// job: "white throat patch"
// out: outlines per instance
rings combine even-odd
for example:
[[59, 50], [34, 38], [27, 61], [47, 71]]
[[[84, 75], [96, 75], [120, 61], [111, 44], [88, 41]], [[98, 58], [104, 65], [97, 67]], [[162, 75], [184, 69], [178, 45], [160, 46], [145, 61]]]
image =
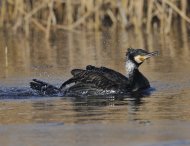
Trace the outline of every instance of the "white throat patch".
[[134, 69], [138, 67], [134, 64], [136, 63], [131, 62], [133, 61], [127, 60], [126, 62], [126, 66], [125, 64], [126, 68], [128, 78], [131, 74], [133, 74]]

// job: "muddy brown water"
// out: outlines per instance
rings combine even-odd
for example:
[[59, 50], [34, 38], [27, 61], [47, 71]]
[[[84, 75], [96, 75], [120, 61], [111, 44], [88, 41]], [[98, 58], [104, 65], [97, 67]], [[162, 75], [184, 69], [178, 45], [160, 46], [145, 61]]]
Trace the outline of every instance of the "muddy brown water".
[[[97, 33], [77, 32], [58, 32], [52, 36], [51, 41], [46, 41], [40, 33], [34, 33], [28, 40], [19, 34], [15, 35], [11, 33], [0, 33], [0, 103], [0, 145], [9, 146], [18, 146], [22, 145], [29, 146], [43, 146], [64, 145], [68, 146], [101, 145], [110, 146], [114, 145], [151, 146], [169, 145], [176, 146], [181, 145], [186, 146], [190, 146], [190, 60], [189, 37], [186, 31], [184, 33], [174, 32], [170, 35], [160, 35], [157, 31], [148, 35], [139, 32], [135, 33], [131, 31], [127, 32], [123, 30], [110, 30]], [[124, 64], [126, 47], [140, 48], [144, 48], [150, 51], [158, 50], [160, 52], [159, 56], [150, 59], [143, 63], [140, 69], [149, 80], [153, 90], [151, 90], [149, 95], [137, 98], [126, 98], [118, 100], [101, 98], [97, 99], [93, 98], [49, 97], [39, 95], [28, 87], [32, 78], [37, 78], [53, 84], [53, 85], [60, 86], [62, 82], [71, 77], [70, 70], [74, 68], [83, 68], [89, 64], [100, 66], [106, 66], [125, 74]]]

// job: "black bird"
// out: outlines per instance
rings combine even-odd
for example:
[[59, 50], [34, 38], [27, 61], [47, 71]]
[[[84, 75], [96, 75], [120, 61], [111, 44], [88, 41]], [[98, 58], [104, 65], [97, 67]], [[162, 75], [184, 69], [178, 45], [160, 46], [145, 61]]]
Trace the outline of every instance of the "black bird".
[[90, 96], [113, 95], [123, 95], [134, 92], [139, 91], [141, 91], [150, 87], [149, 81], [143, 75], [138, 69], [139, 66], [147, 59], [158, 54], [158, 52], [157, 51], [153, 52], [150, 53], [142, 49], [135, 49], [129, 48], [126, 54], [126, 61], [127, 77], [122, 74], [118, 72], [108, 68], [104, 67], [97, 67], [90, 65], [86, 66], [86, 69], [74, 69], [70, 72], [73, 76], [62, 84], [60, 88], [58, 88], [45, 82], [35, 79], [34, 78], [32, 82], [30, 82], [30, 87], [35, 90], [39, 91], [41, 94], [50, 95], [56, 94], [60, 94], [64, 96], [79, 96], [81, 97], [86, 96]]

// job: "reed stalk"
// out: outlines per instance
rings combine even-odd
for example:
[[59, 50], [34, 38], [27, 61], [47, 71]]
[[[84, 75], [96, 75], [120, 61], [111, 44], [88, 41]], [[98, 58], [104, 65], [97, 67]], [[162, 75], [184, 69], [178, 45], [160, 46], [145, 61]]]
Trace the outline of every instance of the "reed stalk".
[[161, 30], [165, 33], [169, 33], [172, 27], [173, 21], [177, 21], [176, 18], [180, 18], [190, 24], [190, 19], [188, 10], [189, 4], [189, 0], [180, 0], [182, 1], [174, 0], [109, 0], [46, 0], [32, 0], [28, 1], [22, 0], [1, 0], [0, 5], [0, 27], [8, 26], [12, 27], [16, 31], [22, 29], [26, 34], [29, 33], [29, 29], [32, 27], [36, 28], [42, 31], [49, 37], [52, 28], [59, 29], [74, 30], [79, 29], [100, 30], [105, 27], [104, 24], [110, 23], [109, 27], [113, 27], [117, 24], [123, 27], [133, 26], [135, 28], [146, 28], [147, 34], [151, 31], [153, 24], [157, 23]]

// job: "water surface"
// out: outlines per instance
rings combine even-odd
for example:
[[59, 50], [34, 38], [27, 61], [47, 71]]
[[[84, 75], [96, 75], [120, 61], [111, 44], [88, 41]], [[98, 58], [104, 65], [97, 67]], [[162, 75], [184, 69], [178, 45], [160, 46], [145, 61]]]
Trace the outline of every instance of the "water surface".
[[[1, 42], [0, 47], [0, 131], [0, 144], [5, 145], [32, 145], [67, 145], [123, 145], [127, 144], [137, 146], [148, 145], [152, 146], [163, 145], [190, 145], [190, 131], [189, 127], [190, 123], [190, 76], [189, 39], [188, 34], [181, 33], [182, 38], [177, 37], [179, 32], [173, 32], [172, 35], [161, 35], [155, 32], [150, 35], [139, 32], [138, 33], [115, 30], [92, 33], [82, 32], [58, 32], [52, 36], [50, 41], [44, 40], [42, 34], [34, 33], [28, 40], [19, 34], [15, 35], [11, 33], [0, 33]], [[160, 55], [145, 62], [140, 69], [149, 80], [153, 90], [148, 94], [143, 96], [117, 99], [95, 98], [54, 97], [41, 96], [29, 88], [29, 83], [33, 77], [46, 81], [60, 87], [62, 82], [71, 77], [70, 70], [74, 68], [83, 68], [89, 64], [109, 67], [122, 73], [126, 74], [124, 67], [125, 55], [127, 47], [140, 48], [144, 48], [150, 51], [158, 50]]]

